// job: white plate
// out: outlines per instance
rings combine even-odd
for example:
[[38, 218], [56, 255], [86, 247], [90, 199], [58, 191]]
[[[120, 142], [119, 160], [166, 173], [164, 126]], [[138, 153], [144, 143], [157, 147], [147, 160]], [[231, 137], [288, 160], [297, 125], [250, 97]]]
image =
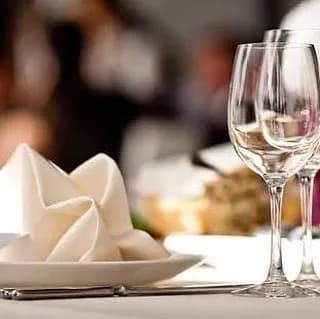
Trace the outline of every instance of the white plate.
[[127, 285], [140, 285], [168, 279], [191, 267], [201, 263], [202, 258], [198, 256], [182, 255], [173, 255], [165, 260], [140, 261], [110, 262], [72, 263], [68, 262], [60, 263], [29, 262], [21, 263], [0, 263], [0, 287], [35, 286], [81, 286], [116, 285], [122, 284]]
[[[210, 276], [211, 280], [217, 282], [251, 282], [253, 283], [260, 282], [265, 279], [269, 267], [270, 249], [270, 236], [250, 237], [235, 236], [195, 235], [182, 235], [176, 234], [166, 238], [165, 243], [165, 247], [170, 251], [182, 254], [195, 254], [205, 256], [205, 262], [213, 266]], [[283, 238], [283, 257], [284, 269], [289, 280], [293, 280], [297, 275], [301, 264], [302, 254], [301, 241], [290, 241]], [[314, 261], [316, 270], [320, 273], [320, 240], [315, 239], [313, 242]]]

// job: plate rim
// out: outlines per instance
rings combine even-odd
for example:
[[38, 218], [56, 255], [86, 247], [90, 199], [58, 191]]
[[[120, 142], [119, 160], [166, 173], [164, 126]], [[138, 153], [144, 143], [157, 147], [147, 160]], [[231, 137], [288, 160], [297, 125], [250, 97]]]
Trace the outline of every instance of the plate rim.
[[129, 265], [138, 265], [140, 264], [145, 265], [149, 265], [165, 263], [174, 263], [178, 261], [184, 262], [189, 261], [194, 263], [194, 265], [198, 265], [202, 264], [205, 260], [204, 255], [191, 254], [187, 254], [173, 253], [169, 255], [169, 257], [164, 259], [142, 260], [118, 261], [90, 261], [82, 262], [76, 261], [72, 262], [68, 261], [16, 261], [11, 262], [9, 261], [0, 262], [0, 267], [3, 266], [56, 266], [77, 267], [100, 266], [106, 266]]

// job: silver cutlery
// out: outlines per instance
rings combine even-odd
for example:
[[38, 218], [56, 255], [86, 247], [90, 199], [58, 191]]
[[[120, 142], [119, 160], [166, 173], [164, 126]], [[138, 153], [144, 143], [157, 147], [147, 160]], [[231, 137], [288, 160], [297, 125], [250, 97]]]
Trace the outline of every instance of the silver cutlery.
[[96, 287], [90, 287], [80, 288], [76, 287], [46, 288], [4, 288], [0, 291], [2, 299], [21, 300], [53, 299], [70, 298], [117, 297], [144, 296], [178, 295], [210, 294], [225, 294], [230, 293], [234, 290], [248, 286], [243, 284], [213, 284], [209, 285], [204, 285], [171, 286], [145, 286], [127, 287], [122, 285], [111, 287], [112, 286]]

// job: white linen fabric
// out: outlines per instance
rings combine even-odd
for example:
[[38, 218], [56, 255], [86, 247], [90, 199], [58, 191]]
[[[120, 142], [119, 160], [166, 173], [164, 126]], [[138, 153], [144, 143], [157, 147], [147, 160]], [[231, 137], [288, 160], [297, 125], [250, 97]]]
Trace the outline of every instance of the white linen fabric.
[[10, 206], [14, 207], [16, 218], [19, 218], [23, 235], [0, 250], [0, 261], [20, 262], [25, 261], [75, 262], [161, 259], [169, 257], [167, 251], [146, 233], [133, 229], [130, 219], [126, 193], [121, 173], [113, 160], [104, 154], [99, 154], [82, 164], [69, 175], [25, 144], [19, 146], [2, 169], [0, 182], [3, 195], [3, 201], [7, 201], [5, 210], [1, 214], [11, 213]]
[[319, 298], [299, 298], [290, 300], [286, 299], [258, 298], [249, 297], [251, 298], [238, 297], [230, 295], [214, 295], [169, 296], [145, 297], [127, 297], [105, 298], [81, 299], [48, 300], [26, 301], [13, 302], [6, 300], [0, 300], [1, 314], [2, 318], [11, 319], [31, 318], [34, 319], [67, 319], [71, 318], [84, 319], [90, 318], [91, 319], [120, 319], [128, 318], [133, 319], [147, 319], [151, 318], [156, 319], [174, 318], [193, 319], [210, 319], [214, 318], [225, 319], [299, 319], [303, 318], [314, 319], [319, 319]]

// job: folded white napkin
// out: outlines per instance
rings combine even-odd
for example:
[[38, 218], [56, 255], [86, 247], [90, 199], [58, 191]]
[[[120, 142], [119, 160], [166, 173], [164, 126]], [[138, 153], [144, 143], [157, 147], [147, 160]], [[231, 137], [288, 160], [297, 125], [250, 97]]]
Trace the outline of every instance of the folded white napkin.
[[13, 154], [1, 171], [0, 182], [3, 196], [2, 200], [7, 202], [5, 211], [0, 212], [3, 221], [6, 214], [11, 214], [10, 205], [21, 222], [22, 236], [0, 250], [0, 261], [96, 261], [160, 259], [169, 257], [167, 251], [146, 233], [133, 229], [130, 219], [126, 194], [121, 174], [115, 162], [106, 155], [100, 154], [92, 158], [77, 168], [69, 175], [53, 164], [49, 162], [36, 152], [26, 145], [20, 145]]

